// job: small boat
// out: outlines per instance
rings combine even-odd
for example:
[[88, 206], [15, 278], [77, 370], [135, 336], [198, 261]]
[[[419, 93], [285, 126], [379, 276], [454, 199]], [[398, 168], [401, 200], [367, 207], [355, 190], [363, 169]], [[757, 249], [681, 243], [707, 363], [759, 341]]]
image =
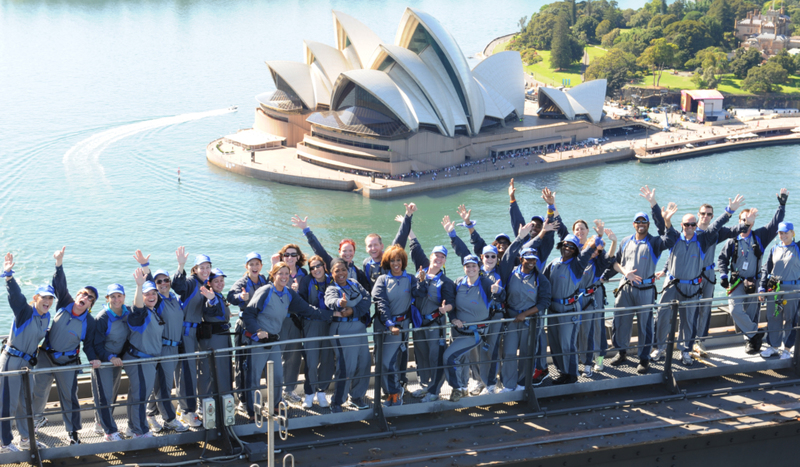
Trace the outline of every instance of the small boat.
[[238, 110], [238, 106], [234, 105], [226, 109], [229, 111], [234, 112]]

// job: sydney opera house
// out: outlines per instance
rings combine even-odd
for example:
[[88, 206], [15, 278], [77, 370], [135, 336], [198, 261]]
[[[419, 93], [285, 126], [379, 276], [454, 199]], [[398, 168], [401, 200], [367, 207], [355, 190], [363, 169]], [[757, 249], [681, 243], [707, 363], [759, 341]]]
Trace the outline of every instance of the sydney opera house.
[[538, 106], [526, 109], [524, 72], [519, 53], [510, 51], [493, 54], [471, 69], [464, 54], [454, 39], [435, 18], [419, 10], [407, 8], [402, 16], [393, 44], [385, 43], [364, 24], [343, 12], [333, 11], [334, 46], [312, 41], [303, 41], [303, 62], [266, 61], [276, 90], [258, 95], [254, 129], [279, 138], [286, 147], [295, 148], [299, 160], [331, 169], [368, 171], [378, 174], [398, 174], [450, 166], [504, 152], [563, 144], [603, 135], [597, 124], [601, 118], [605, 91], [605, 80], [589, 82], [565, 92], [542, 87]]

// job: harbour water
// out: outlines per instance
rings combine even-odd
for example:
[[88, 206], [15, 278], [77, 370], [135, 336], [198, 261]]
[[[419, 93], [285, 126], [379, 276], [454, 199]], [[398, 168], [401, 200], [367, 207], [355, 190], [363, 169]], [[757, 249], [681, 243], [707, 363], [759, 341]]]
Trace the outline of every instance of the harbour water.
[[[48, 281], [53, 271], [52, 252], [66, 244], [65, 272], [73, 289], [90, 283], [101, 290], [114, 281], [132, 288], [133, 253], [138, 247], [151, 256], [152, 267], [175, 270], [174, 248], [184, 244], [190, 254], [205, 253], [229, 275], [230, 285], [241, 272], [245, 254], [256, 249], [267, 256], [289, 242], [306, 245], [300, 231], [291, 227], [292, 214], [304, 215], [324, 244], [334, 248], [342, 237], [354, 237], [359, 245], [358, 262], [364, 257], [363, 236], [374, 231], [391, 240], [397, 226], [392, 217], [403, 212], [403, 201], [414, 201], [421, 207], [414, 220], [414, 230], [426, 247], [449, 242], [440, 224], [443, 214], [454, 216], [457, 204], [466, 203], [486, 238], [509, 231], [506, 182], [493, 182], [451, 191], [429, 193], [406, 200], [374, 201], [353, 194], [303, 189], [239, 177], [207, 164], [204, 145], [215, 138], [252, 125], [255, 95], [272, 87], [264, 59], [302, 60], [302, 39], [333, 43], [331, 9], [343, 10], [373, 28], [386, 41], [391, 42], [405, 6], [426, 10], [441, 21], [469, 57], [480, 51], [491, 39], [514, 30], [517, 19], [536, 10], [545, 2], [504, 1], [493, 7], [479, 1], [311, 1], [299, 2], [187, 1], [175, 2], [83, 1], [0, 1], [0, 168], [0, 251], [16, 254], [16, 276], [29, 296], [35, 284]], [[774, 212], [776, 191], [784, 185], [792, 191], [787, 218], [796, 221], [800, 148], [792, 146], [741, 151], [652, 166], [628, 162], [519, 179], [517, 196], [526, 215], [544, 212], [538, 192], [546, 185], [557, 192], [557, 205], [566, 220], [603, 218], [620, 236], [631, 233], [631, 214], [648, 207], [637, 191], [645, 183], [656, 187], [659, 201], [677, 201], [681, 213], [696, 212], [700, 202], [711, 202], [719, 213], [729, 197], [742, 192], [748, 199], [747, 205], [762, 208], [762, 222]], [[11, 323], [4, 288], [0, 292], [0, 335]], [[459, 263], [453, 254], [446, 265], [458, 275]], [[620, 1], [622, 7], [640, 7], [642, 1]], [[225, 110], [235, 104], [241, 107], [236, 114]]]

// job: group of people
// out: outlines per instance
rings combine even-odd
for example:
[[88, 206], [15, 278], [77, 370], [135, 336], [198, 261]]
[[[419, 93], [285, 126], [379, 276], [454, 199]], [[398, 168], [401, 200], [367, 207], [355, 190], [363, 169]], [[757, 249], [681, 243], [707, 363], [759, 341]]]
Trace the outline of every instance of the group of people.
[[[800, 294], [800, 256], [792, 224], [784, 221], [788, 190], [779, 190], [777, 212], [766, 226], [754, 228], [757, 209], [743, 209], [735, 226], [725, 226], [745, 200], [736, 195], [715, 220], [713, 206], [703, 203], [696, 214], [683, 215], [678, 231], [672, 224], [676, 203], [661, 207], [649, 186], [639, 190], [651, 210], [633, 215], [633, 234], [620, 239], [598, 219], [592, 222], [576, 219], [569, 230], [556, 207], [554, 191], [542, 189], [546, 215], [527, 218], [520, 211], [513, 179], [508, 187], [512, 236], [499, 233], [489, 245], [477, 231], [469, 209], [462, 205], [456, 211], [468, 232], [472, 249], [459, 237], [449, 215], [441, 220], [451, 246], [435, 245], [427, 253], [411, 227], [416, 205], [407, 203], [397, 234], [387, 249], [378, 233], [365, 237], [366, 260], [355, 265], [356, 242], [350, 238], [339, 241], [336, 258], [329, 253], [308, 226], [308, 218], [292, 217], [314, 254], [308, 258], [297, 243], [287, 244], [271, 257], [269, 274], [262, 276], [263, 261], [259, 252], [246, 255], [243, 276], [224, 294], [226, 275], [204, 254], [197, 255], [189, 272], [184, 269], [189, 257], [183, 246], [176, 249], [177, 271], [172, 277], [164, 268], [151, 272], [148, 255], [135, 251], [134, 298], [129, 306], [121, 283], [107, 286], [103, 308], [96, 316], [89, 312], [100, 297], [97, 288], [87, 285], [71, 296], [62, 263], [66, 249], [56, 251], [53, 282], [36, 288], [29, 302], [14, 277], [14, 255], [6, 254], [3, 271], [14, 320], [0, 359], [3, 373], [24, 368], [54, 368], [54, 372], [36, 372], [33, 381], [33, 409], [37, 429], [47, 422], [42, 415], [54, 379], [70, 443], [78, 443], [81, 424], [76, 371], [60, 367], [78, 367], [81, 346], [91, 365], [97, 430], [109, 441], [121, 439], [112, 413], [123, 368], [128, 376], [128, 437], [146, 437], [162, 429], [182, 431], [202, 423], [198, 398], [217, 392], [237, 394], [242, 414], [252, 418], [256, 410], [252, 390], [259, 388], [269, 360], [273, 362], [274, 400], [329, 408], [334, 414], [346, 407], [365, 410], [372, 360], [366, 331], [372, 326], [381, 349], [382, 388], [386, 406], [403, 405], [411, 340], [419, 387], [411, 396], [426, 402], [437, 400], [445, 380], [451, 388], [450, 401], [470, 395], [524, 390], [525, 363], [532, 363], [534, 386], [549, 378], [548, 349], [559, 375], [552, 384], [569, 384], [603, 369], [608, 345], [604, 328], [605, 283], [617, 273], [623, 277], [616, 291], [611, 344], [617, 355], [605, 364], [626, 365], [629, 351], [637, 351], [638, 373], [648, 373], [650, 362], [665, 357], [673, 312], [664, 305], [680, 299], [678, 346], [685, 366], [705, 351], [702, 341], [708, 334], [711, 303], [692, 301], [714, 296], [716, 245], [724, 242], [719, 256], [720, 284], [728, 290], [730, 312], [745, 339], [746, 351], [768, 357], [790, 358]], [[30, 447], [27, 423], [17, 423], [20, 442], [12, 445], [11, 417], [22, 421], [28, 412], [19, 375], [0, 376], [0, 452]], [[766, 347], [758, 325], [761, 296], [749, 295], [766, 291], [794, 293], [768, 297]], [[444, 266], [451, 251], [459, 257], [464, 270], [448, 278]], [[217, 352], [213, 375], [210, 359], [193, 357], [197, 351], [236, 348], [235, 352]], [[634, 314], [638, 321], [638, 345], [630, 346]], [[239, 319], [232, 325], [230, 306], [240, 307]], [[304, 361], [303, 398], [296, 394]], [[657, 266], [664, 251], [669, 251], [663, 268]], [[170, 402], [174, 384], [178, 405]], [[766, 249], [777, 235], [777, 246]], [[651, 219], [658, 233], [650, 234]], [[655, 283], [664, 278], [661, 292]], [[333, 397], [325, 394], [333, 384]]]

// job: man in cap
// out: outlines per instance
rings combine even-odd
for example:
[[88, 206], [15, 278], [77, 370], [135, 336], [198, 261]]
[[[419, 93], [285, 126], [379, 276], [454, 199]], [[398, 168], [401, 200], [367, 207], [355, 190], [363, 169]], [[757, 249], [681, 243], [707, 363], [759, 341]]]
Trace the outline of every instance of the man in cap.
[[[637, 307], [653, 305], [657, 294], [654, 282], [657, 263], [661, 253], [674, 245], [679, 235], [672, 227], [671, 218], [677, 210], [675, 203], [669, 203], [663, 214], [655, 198], [655, 189], [651, 190], [646, 186], [640, 189], [640, 196], [644, 197], [651, 205], [651, 214], [660, 236], [649, 235], [650, 218], [646, 212], [638, 212], [633, 219], [634, 234], [623, 240], [615, 258], [614, 271], [625, 276], [616, 292], [615, 308]], [[626, 362], [632, 333], [633, 315], [636, 314], [638, 322], [638, 348], [639, 364], [636, 371], [641, 374], [648, 372], [650, 353], [653, 337], [653, 317], [651, 308], [645, 308], [636, 311], [618, 310], [614, 312], [612, 335], [612, 343], [620, 352], [607, 364], [615, 366]]]
[[[697, 218], [692, 214], [684, 215], [682, 221], [682, 233], [670, 251], [664, 270], [656, 273], [656, 280], [666, 275], [665, 283], [660, 301], [661, 306], [658, 310], [655, 333], [656, 343], [651, 359], [657, 361], [664, 357], [672, 319], [672, 311], [668, 304], [674, 300], [693, 302], [701, 295], [705, 260], [705, 254], [709, 247], [715, 245], [718, 231], [744, 202], [744, 197], [737, 195], [734, 199], [729, 201], [724, 213], [715, 220], [708, 229], [702, 232], [697, 232]], [[697, 333], [698, 319], [698, 303], [687, 303], [680, 306], [680, 335], [678, 348], [682, 351], [682, 364], [691, 365], [693, 361], [690, 353]], [[747, 227], [741, 224], [732, 231], [734, 236]]]
[[779, 205], [773, 217], [768, 224], [756, 229], [752, 229], [757, 213], [756, 209], [745, 209], [739, 214], [740, 221], [747, 223], [747, 230], [726, 242], [719, 255], [720, 283], [729, 296], [729, 312], [735, 324], [742, 332], [745, 342], [746, 351], [750, 354], [758, 353], [761, 349], [764, 333], [758, 332], [759, 310], [758, 300], [748, 295], [756, 293], [761, 267], [761, 259], [765, 251], [766, 246], [774, 240], [778, 233], [779, 224], [783, 221], [789, 192], [783, 187], [777, 195]]
[[[795, 345], [796, 332], [794, 328], [797, 322], [798, 306], [800, 299], [800, 255], [800, 248], [794, 240], [795, 233], [793, 224], [789, 222], [781, 222], [778, 227], [779, 242], [771, 250], [767, 260], [761, 271], [759, 286], [759, 293], [775, 291], [790, 292], [787, 294], [770, 297], [759, 296], [759, 301], [768, 301], [767, 310], [768, 326], [767, 341], [769, 345], [760, 355], [765, 358], [780, 354], [780, 359], [790, 359], [792, 354], [788, 351]], [[783, 350], [779, 349], [783, 343]]]

